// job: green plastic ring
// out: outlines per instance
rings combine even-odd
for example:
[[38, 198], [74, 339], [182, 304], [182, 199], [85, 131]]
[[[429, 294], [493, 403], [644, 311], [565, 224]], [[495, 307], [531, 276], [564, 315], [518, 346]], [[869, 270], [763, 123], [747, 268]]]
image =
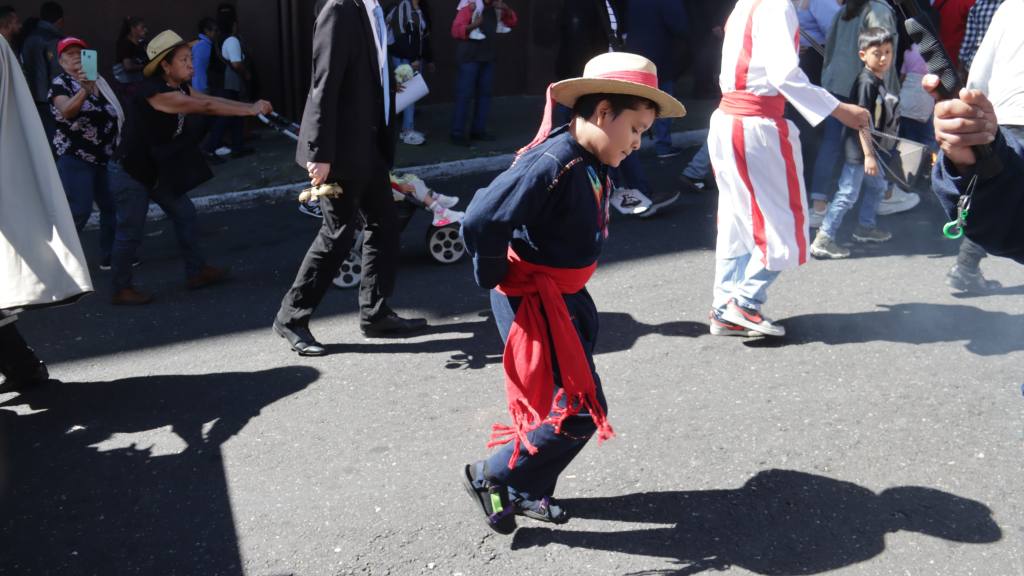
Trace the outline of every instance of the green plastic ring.
[[964, 235], [963, 227], [959, 226], [958, 222], [949, 222], [944, 226], [943, 231], [944, 236], [949, 239], [954, 240], [962, 238]]

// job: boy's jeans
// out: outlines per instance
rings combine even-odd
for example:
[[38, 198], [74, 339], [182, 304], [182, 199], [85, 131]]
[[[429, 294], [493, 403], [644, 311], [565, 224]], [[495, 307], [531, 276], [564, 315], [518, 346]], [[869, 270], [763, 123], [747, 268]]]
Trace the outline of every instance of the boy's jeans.
[[876, 224], [876, 212], [887, 188], [887, 182], [881, 174], [883, 168], [879, 166], [880, 175], [876, 176], [869, 176], [864, 171], [864, 165], [845, 162], [841, 172], [837, 190], [820, 229], [825, 234], [834, 239], [846, 213], [856, 204], [862, 188], [865, 192], [859, 213], [859, 224], [866, 228], [874, 228]]
[[760, 310], [767, 298], [767, 290], [779, 277], [781, 271], [770, 271], [765, 268], [759, 259], [752, 258], [752, 254], [748, 253], [734, 258], [716, 258], [716, 265], [713, 308], [719, 311], [724, 311], [730, 299], [735, 298], [740, 306]]

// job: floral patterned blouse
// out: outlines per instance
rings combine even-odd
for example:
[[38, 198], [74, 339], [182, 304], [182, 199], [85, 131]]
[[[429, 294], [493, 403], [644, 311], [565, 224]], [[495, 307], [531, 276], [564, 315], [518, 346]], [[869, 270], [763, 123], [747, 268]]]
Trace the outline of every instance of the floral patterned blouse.
[[58, 96], [74, 97], [81, 89], [80, 83], [64, 71], [56, 76], [52, 82], [48, 96], [51, 112], [56, 120], [56, 129], [53, 143], [58, 156], [68, 154], [90, 163], [98, 165], [106, 165], [114, 153], [118, 132], [118, 118], [116, 108], [100, 93], [88, 96], [82, 106], [78, 115], [72, 119], [66, 119], [54, 105], [53, 100]]

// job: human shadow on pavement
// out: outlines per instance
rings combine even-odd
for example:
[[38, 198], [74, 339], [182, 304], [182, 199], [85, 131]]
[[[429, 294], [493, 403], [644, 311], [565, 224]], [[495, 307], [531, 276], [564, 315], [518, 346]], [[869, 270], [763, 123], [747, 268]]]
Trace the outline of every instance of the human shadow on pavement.
[[[382, 353], [386, 354], [403, 353], [430, 354], [452, 352], [444, 364], [447, 369], [482, 369], [488, 365], [502, 362], [504, 348], [490, 311], [481, 311], [475, 315], [482, 320], [434, 325], [406, 340], [388, 339], [367, 340], [361, 343], [327, 344], [327, 354], [356, 353]], [[676, 337], [697, 337], [707, 333], [707, 324], [685, 321], [678, 321], [655, 325], [637, 321], [630, 314], [615, 312], [599, 313], [600, 329], [596, 354], [612, 353], [631, 349], [641, 337], [653, 334]], [[465, 337], [424, 340], [419, 337], [456, 333], [469, 333]]]
[[914, 344], [967, 341], [966, 350], [981, 356], [994, 356], [1024, 350], [1024, 316], [984, 310], [972, 306], [918, 303], [880, 305], [881, 310], [847, 314], [811, 314], [782, 319], [780, 323], [786, 327], [787, 337], [745, 341], [746, 346], [760, 348], [773, 348], [817, 342], [833, 345], [878, 341]]
[[0, 393], [0, 565], [18, 576], [63, 574], [198, 575], [240, 576], [244, 573], [221, 446], [238, 433], [267, 406], [300, 391], [318, 379], [320, 372], [310, 367], [292, 366], [254, 372], [138, 377], [105, 382], [54, 382], [19, 393]]
[[573, 499], [562, 501], [575, 518], [666, 525], [672, 526], [638, 530], [591, 532], [538, 528], [520, 528], [513, 538], [513, 550], [551, 544], [671, 559], [677, 564], [677, 568], [634, 573], [684, 576], [737, 567], [766, 576], [819, 574], [872, 559], [884, 551], [886, 535], [899, 531], [916, 532], [958, 543], [985, 544], [1000, 540], [1003, 533], [984, 504], [931, 488], [911, 486], [889, 488], [877, 494], [856, 484], [804, 472], [774, 469], [762, 471], [736, 490], [685, 491], [639, 493], [614, 497]]

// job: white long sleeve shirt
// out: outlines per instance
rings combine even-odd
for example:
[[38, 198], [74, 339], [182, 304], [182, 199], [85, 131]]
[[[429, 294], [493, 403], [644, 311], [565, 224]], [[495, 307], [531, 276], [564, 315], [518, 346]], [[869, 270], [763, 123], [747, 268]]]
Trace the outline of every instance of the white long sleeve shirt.
[[1024, 0], [1006, 0], [996, 13], [973, 61], [968, 82], [968, 87], [980, 90], [986, 94], [994, 106], [999, 124], [1024, 126], [1024, 36], [1019, 29], [1024, 19]]

